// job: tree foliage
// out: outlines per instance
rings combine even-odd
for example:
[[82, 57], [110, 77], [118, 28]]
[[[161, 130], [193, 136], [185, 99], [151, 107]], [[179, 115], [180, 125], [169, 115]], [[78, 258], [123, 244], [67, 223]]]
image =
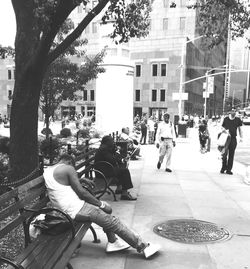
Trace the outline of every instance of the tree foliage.
[[[111, 36], [118, 43], [128, 41], [130, 37], [143, 37], [148, 33], [149, 19], [149, 14], [151, 7], [150, 0], [135, 0], [128, 3], [122, 0], [102, 0], [96, 1], [96, 6], [89, 7], [94, 3], [89, 0], [11, 0], [15, 14], [17, 29], [15, 41], [15, 63], [16, 77], [12, 102], [10, 124], [10, 154], [11, 180], [15, 180], [28, 174], [38, 166], [38, 144], [37, 131], [38, 107], [44, 78], [48, 75], [47, 69], [54, 61], [56, 66], [58, 62], [55, 62], [61, 56], [66, 53], [75, 54], [75, 48], [81, 56], [81, 46], [87, 40], [78, 40], [87, 26], [101, 13], [103, 17], [103, 23], [112, 22], [114, 30]], [[73, 10], [80, 6], [84, 8], [86, 12], [82, 14], [82, 18], [78, 25], [68, 32], [69, 24], [65, 23]], [[74, 42], [80, 42], [78, 47]], [[83, 73], [88, 71], [83, 69]], [[87, 62], [91, 66], [91, 62]]]
[[54, 112], [58, 107], [61, 102], [68, 99], [73, 101], [78, 99], [77, 91], [83, 91], [86, 84], [89, 81], [96, 78], [99, 73], [102, 73], [106, 70], [98, 65], [103, 61], [103, 58], [105, 51], [103, 51], [92, 57], [86, 55], [83, 59], [84, 64], [80, 65], [73, 63], [67, 58], [62, 56], [55, 60], [48, 68], [44, 78], [43, 83], [40, 99], [40, 103], [42, 111], [45, 115], [46, 119], [54, 115]]
[[206, 37], [205, 41], [208, 45], [208, 47], [213, 47], [217, 45], [222, 42], [226, 41], [228, 36], [228, 25], [230, 25], [231, 33], [233, 38], [242, 37], [245, 33], [250, 27], [250, 16], [249, 9], [250, 5], [245, 5], [239, 1], [235, 0], [199, 0], [193, 5], [189, 7], [193, 8], [197, 8], [199, 15], [199, 19], [200, 33]]
[[15, 51], [12, 47], [9, 46], [5, 47], [0, 44], [0, 57], [1, 59], [5, 59], [7, 56], [14, 57]]

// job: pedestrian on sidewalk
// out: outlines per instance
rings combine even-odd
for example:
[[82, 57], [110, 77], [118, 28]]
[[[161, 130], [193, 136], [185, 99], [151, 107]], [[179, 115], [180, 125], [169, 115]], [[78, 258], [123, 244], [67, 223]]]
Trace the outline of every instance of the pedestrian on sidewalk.
[[211, 140], [210, 135], [208, 130], [207, 121], [204, 119], [203, 119], [200, 124], [198, 130], [199, 130], [199, 134], [200, 148], [201, 153], [205, 153], [210, 151], [210, 142]]
[[148, 126], [147, 113], [144, 113], [142, 117], [140, 125], [141, 129], [141, 136], [140, 143], [145, 145], [146, 144], [147, 136]]
[[234, 173], [230, 170], [232, 170], [234, 158], [235, 151], [237, 144], [237, 130], [239, 131], [240, 139], [240, 143], [242, 140], [242, 120], [238, 117], [236, 117], [236, 111], [237, 110], [233, 109], [229, 112], [229, 115], [225, 117], [222, 124], [222, 128], [229, 131], [231, 138], [230, 142], [227, 148], [222, 156], [222, 167], [220, 171], [220, 173], [224, 173], [226, 171], [227, 174], [231, 175]]
[[[75, 169], [75, 159], [70, 155], [66, 154], [62, 154], [59, 159], [59, 163], [53, 166], [46, 168], [44, 174], [43, 174], [48, 192], [49, 198], [52, 204], [64, 212], [70, 215], [71, 218], [78, 222], [83, 222], [90, 221], [102, 227], [107, 236], [108, 242], [106, 248], [107, 253], [118, 251], [129, 248], [131, 246], [137, 250], [137, 252], [142, 253], [147, 258], [156, 253], [160, 248], [158, 245], [150, 244], [142, 240], [140, 236], [132, 231], [115, 216], [111, 215], [112, 209], [110, 205], [106, 202], [101, 201], [96, 198], [81, 185]], [[84, 179], [85, 183], [91, 187], [92, 184], [90, 180]]]
[[175, 145], [176, 136], [173, 123], [170, 120], [170, 116], [168, 113], [164, 113], [163, 118], [163, 122], [160, 122], [158, 126], [156, 137], [156, 147], [159, 148], [159, 159], [157, 164], [157, 168], [160, 169], [160, 168], [165, 156], [166, 156], [166, 166], [165, 171], [168, 172], [172, 172], [172, 170], [170, 169], [172, 153], [172, 150]]

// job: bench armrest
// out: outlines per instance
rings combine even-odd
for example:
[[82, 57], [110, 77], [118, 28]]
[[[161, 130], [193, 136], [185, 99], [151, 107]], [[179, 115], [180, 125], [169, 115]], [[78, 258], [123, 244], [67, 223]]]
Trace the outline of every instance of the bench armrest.
[[0, 256], [0, 261], [1, 261], [12, 266], [14, 267], [12, 268], [19, 269], [24, 269], [23, 266], [22, 266], [14, 261], [11, 260], [7, 258], [3, 257]]
[[50, 212], [54, 211], [58, 212], [63, 215], [70, 224], [71, 231], [72, 235], [72, 239], [74, 238], [76, 233], [75, 232], [74, 224], [72, 218], [66, 213], [56, 208], [52, 208], [46, 207], [38, 210], [26, 208], [24, 210], [26, 211], [33, 212], [33, 213], [29, 218], [26, 223], [25, 228], [25, 233], [27, 237], [27, 242], [30, 243], [31, 243], [31, 240], [29, 232], [29, 228], [32, 221], [35, 217], [41, 214], [46, 214]]

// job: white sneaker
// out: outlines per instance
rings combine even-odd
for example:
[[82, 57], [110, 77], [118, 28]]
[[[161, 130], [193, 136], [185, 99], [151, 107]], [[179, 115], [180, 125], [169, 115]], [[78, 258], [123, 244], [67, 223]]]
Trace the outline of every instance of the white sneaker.
[[161, 247], [159, 246], [161, 245], [149, 243], [148, 245], [143, 251], [145, 258], [149, 258], [150, 257], [160, 250]]
[[114, 243], [112, 243], [108, 242], [106, 247], [106, 251], [107, 253], [119, 251], [126, 249], [127, 249], [131, 246], [124, 241], [118, 238], [117, 239]]

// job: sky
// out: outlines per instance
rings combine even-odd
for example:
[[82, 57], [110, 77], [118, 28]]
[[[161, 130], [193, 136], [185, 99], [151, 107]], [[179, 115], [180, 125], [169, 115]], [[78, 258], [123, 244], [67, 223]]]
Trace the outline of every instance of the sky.
[[1, 1], [0, 8], [0, 45], [5, 46], [10, 46], [14, 47], [15, 34], [16, 30], [16, 25], [14, 12], [12, 7], [11, 0], [0, 0]]

